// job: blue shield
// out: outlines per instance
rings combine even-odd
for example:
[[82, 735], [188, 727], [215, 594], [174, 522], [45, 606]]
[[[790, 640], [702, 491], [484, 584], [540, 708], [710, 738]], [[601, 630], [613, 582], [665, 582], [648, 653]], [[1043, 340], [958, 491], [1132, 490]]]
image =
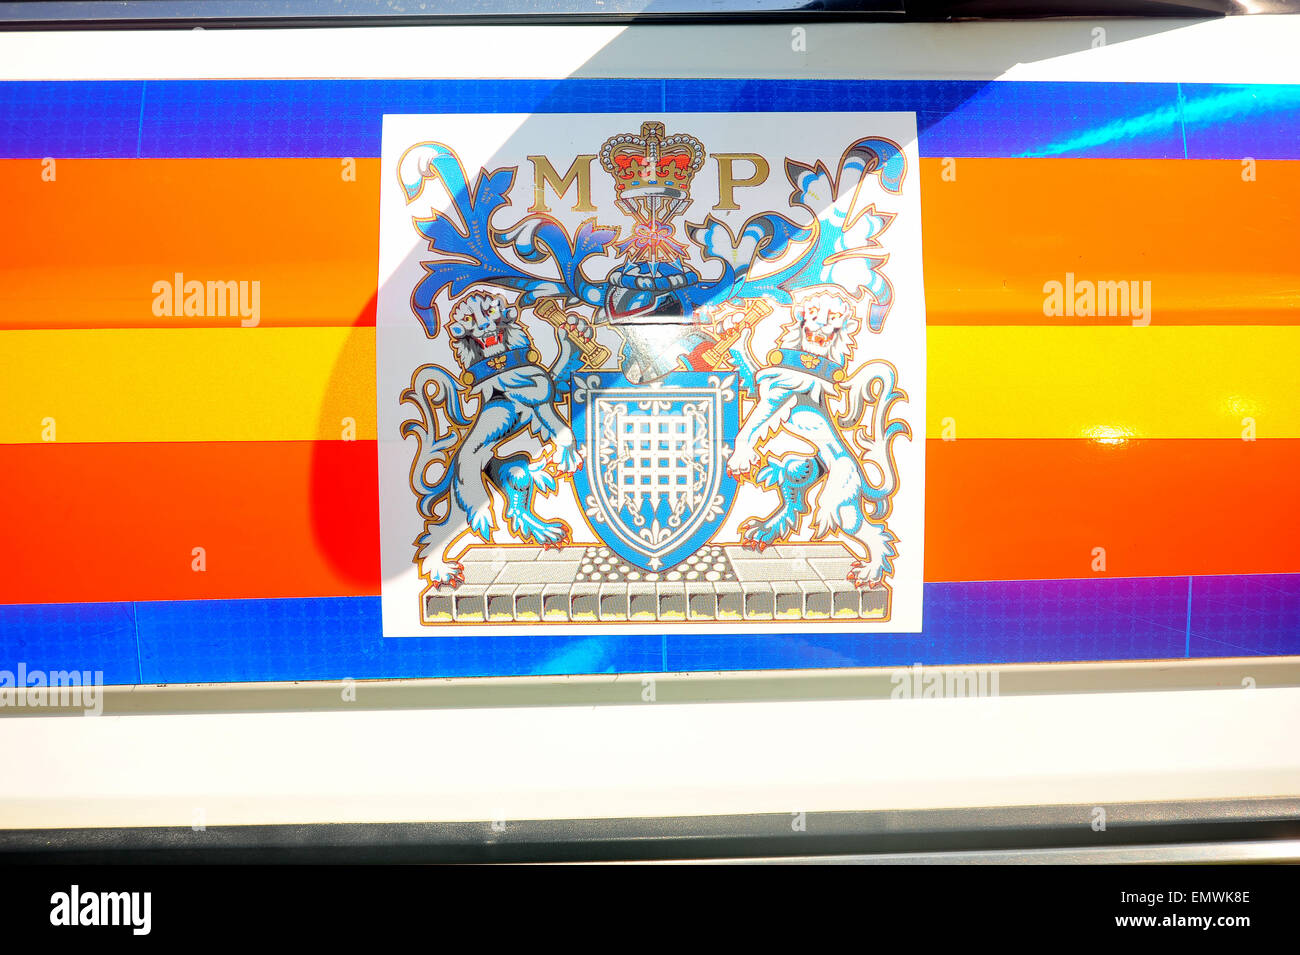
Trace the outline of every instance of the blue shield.
[[724, 468], [740, 424], [734, 372], [674, 372], [655, 382], [633, 384], [620, 372], [576, 373], [570, 398], [571, 424], [586, 464], [574, 477], [581, 507], [594, 533], [626, 561], [650, 572], [664, 571], [686, 559], [706, 544], [722, 523], [736, 494], [737, 483]]

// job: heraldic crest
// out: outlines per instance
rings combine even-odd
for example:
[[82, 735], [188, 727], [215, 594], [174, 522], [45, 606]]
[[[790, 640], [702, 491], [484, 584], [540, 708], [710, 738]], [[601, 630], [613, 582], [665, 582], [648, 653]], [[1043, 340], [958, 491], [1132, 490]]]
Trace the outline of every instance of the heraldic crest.
[[[527, 165], [468, 171], [450, 144], [425, 140], [405, 150], [396, 171], [423, 248], [409, 306], [430, 339], [446, 341], [454, 361], [420, 363], [401, 398], [411, 410], [400, 431], [413, 451], [409, 483], [424, 526], [410, 552], [424, 583], [424, 622], [826, 618], [888, 619], [890, 578], [905, 548], [888, 525], [899, 478], [893, 443], [911, 435], [895, 366], [873, 348], [895, 302], [882, 238], [897, 213], [876, 209], [880, 197], [900, 194], [908, 169], [902, 148], [886, 137], [845, 138], [838, 161], [783, 156], [773, 162], [790, 186], [786, 208], [741, 214], [733, 196], [774, 165], [757, 154], [724, 154], [717, 162], [718, 205], [695, 194], [713, 165], [703, 132], [645, 120], [636, 131], [616, 129], [561, 175], [532, 155], [535, 191], [518, 182]], [[818, 568], [813, 589], [768, 587], [746, 588], [796, 559]], [[554, 202], [585, 211], [581, 223], [567, 225], [544, 205], [548, 186]], [[589, 181], [602, 175], [599, 208]], [[443, 200], [422, 202], [433, 182]], [[737, 155], [745, 156], [747, 178], [736, 173]]]

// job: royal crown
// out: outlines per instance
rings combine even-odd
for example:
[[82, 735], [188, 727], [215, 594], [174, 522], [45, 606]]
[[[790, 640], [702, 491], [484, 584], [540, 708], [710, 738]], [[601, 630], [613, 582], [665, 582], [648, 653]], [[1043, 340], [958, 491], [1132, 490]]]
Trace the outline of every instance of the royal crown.
[[687, 133], [665, 136], [665, 125], [657, 122], [644, 122], [639, 135], [628, 133], [615, 136], [605, 141], [600, 152], [600, 164], [614, 178], [616, 194], [619, 199], [658, 196], [680, 199], [687, 198], [693, 177], [703, 165], [705, 154], [703, 143]]

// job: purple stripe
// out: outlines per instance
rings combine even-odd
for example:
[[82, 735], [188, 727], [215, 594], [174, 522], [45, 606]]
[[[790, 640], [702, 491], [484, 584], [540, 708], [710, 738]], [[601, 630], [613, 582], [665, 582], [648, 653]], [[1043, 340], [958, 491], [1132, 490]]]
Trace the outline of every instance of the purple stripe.
[[807, 624], [780, 635], [731, 636], [670, 633], [608, 638], [543, 629], [524, 637], [468, 636], [385, 640], [381, 635], [377, 597], [153, 602], [0, 607], [0, 669], [102, 669], [108, 682], [166, 683], [459, 676], [885, 666], [1160, 659], [1203, 657], [1300, 654], [1300, 575], [1195, 578], [1190, 615], [1187, 577], [950, 583], [926, 584], [923, 634], [824, 634]]

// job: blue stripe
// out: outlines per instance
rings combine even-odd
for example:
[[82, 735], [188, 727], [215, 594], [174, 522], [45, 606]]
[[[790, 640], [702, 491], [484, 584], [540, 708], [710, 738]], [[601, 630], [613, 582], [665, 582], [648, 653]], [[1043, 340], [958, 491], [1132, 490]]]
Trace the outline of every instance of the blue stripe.
[[1184, 124], [1189, 159], [1300, 159], [1300, 87], [1288, 85], [1222, 86], [1184, 86]]
[[1191, 611], [1189, 655], [1195, 657], [1273, 655], [1292, 655], [1300, 653], [1300, 575], [1197, 577], [1195, 584], [1195, 604]]
[[15, 671], [18, 663], [25, 663], [29, 671], [101, 670], [106, 684], [132, 684], [141, 679], [134, 603], [124, 602], [45, 605], [18, 605], [0, 606], [0, 670]]
[[483, 112], [488, 113], [751, 111], [912, 111], [917, 114], [921, 155], [936, 157], [1044, 157], [1300, 159], [1300, 85], [1181, 85], [1172, 83], [1122, 83], [927, 81], [617, 80], [569, 79], [561, 80], [305, 80], [15, 81], [0, 83], [0, 156], [12, 158], [75, 157], [378, 157], [383, 113]]
[[138, 81], [125, 82], [0, 82], [0, 158], [130, 158], [137, 156], [137, 144], [143, 122], [141, 107], [144, 83]]
[[793, 629], [787, 634], [743, 636], [650, 633], [623, 638], [543, 631], [520, 637], [455, 636], [402, 639], [382, 638], [378, 597], [152, 602], [0, 607], [0, 669], [101, 669], [108, 683], [170, 683], [677, 671], [1081, 661], [1300, 654], [1300, 574], [1196, 578], [1196, 601], [1188, 623], [1188, 577], [926, 584], [924, 629], [920, 634], [825, 634]]

